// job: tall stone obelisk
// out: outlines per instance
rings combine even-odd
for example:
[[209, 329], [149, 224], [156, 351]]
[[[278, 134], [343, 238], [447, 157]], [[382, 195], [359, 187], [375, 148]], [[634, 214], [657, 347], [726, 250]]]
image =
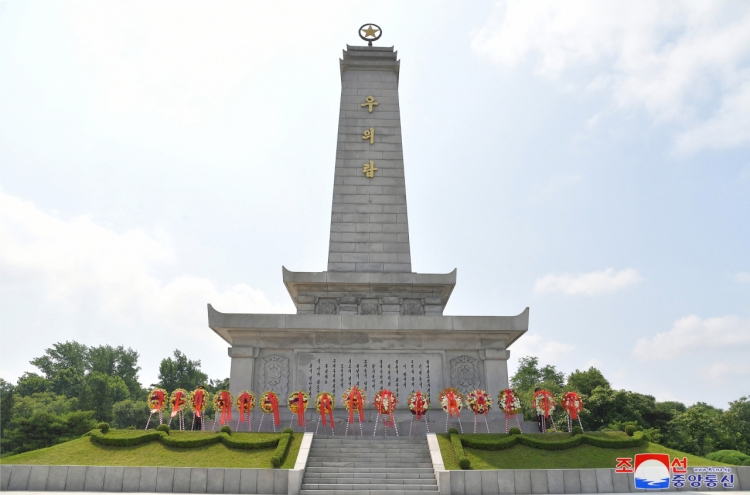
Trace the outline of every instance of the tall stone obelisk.
[[399, 63], [393, 47], [347, 47], [340, 62], [342, 84], [335, 171], [328, 266], [328, 271], [367, 272], [411, 272], [411, 265], [398, 89]]

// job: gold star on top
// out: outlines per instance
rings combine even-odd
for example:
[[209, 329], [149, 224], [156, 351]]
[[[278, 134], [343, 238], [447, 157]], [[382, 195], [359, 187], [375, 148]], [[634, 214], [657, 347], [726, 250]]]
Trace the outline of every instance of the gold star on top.
[[369, 25], [369, 27], [365, 29], [362, 29], [363, 32], [365, 37], [375, 37], [378, 30], [372, 27], [372, 25]]

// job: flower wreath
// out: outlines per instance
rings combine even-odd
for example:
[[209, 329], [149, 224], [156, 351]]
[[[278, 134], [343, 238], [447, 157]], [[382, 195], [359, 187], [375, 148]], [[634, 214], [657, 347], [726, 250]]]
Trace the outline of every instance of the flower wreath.
[[364, 421], [364, 407], [367, 402], [367, 398], [365, 392], [360, 388], [354, 385], [344, 391], [342, 395], [341, 400], [344, 406], [349, 413], [349, 422], [353, 423], [353, 416], [355, 411], [359, 412], [360, 423]]
[[408, 400], [408, 408], [411, 413], [417, 416], [417, 421], [421, 420], [422, 415], [424, 415], [429, 408], [430, 404], [429, 398], [422, 394], [420, 390], [410, 393]]
[[482, 389], [475, 389], [468, 393], [465, 399], [468, 406], [475, 414], [482, 414], [486, 415], [492, 406], [492, 400], [490, 395]]
[[316, 411], [320, 414], [323, 425], [326, 426], [326, 414], [329, 417], [331, 428], [334, 428], [333, 412], [335, 405], [335, 398], [328, 392], [324, 391], [316, 394], [315, 405]]
[[570, 391], [563, 394], [561, 404], [563, 408], [570, 417], [574, 420], [578, 419], [578, 415], [583, 408], [583, 402], [576, 392]]
[[244, 421], [246, 415], [251, 413], [255, 406], [255, 402], [256, 398], [252, 391], [244, 390], [236, 397], [235, 405], [240, 414], [240, 421]]
[[233, 403], [232, 396], [228, 390], [219, 390], [214, 397], [214, 401], [215, 415], [221, 414], [220, 424], [224, 425], [228, 421], [232, 420], [232, 405]]
[[555, 409], [555, 402], [552, 394], [546, 390], [539, 390], [534, 393], [532, 400], [532, 406], [536, 410], [538, 415], [545, 417], [549, 417]]
[[207, 406], [209, 395], [207, 391], [204, 388], [200, 387], [188, 395], [188, 401], [191, 409], [196, 417], [201, 417]]
[[304, 417], [304, 412], [309, 404], [310, 398], [309, 394], [301, 390], [299, 390], [291, 393], [288, 398], [288, 406], [291, 412], [298, 416], [298, 426], [304, 426], [305, 422]]
[[175, 389], [170, 395], [169, 401], [172, 408], [171, 417], [175, 417], [178, 413], [183, 411], [187, 409], [188, 397], [188, 392], [183, 389]]
[[390, 428], [394, 428], [394, 410], [396, 409], [398, 401], [397, 397], [393, 393], [393, 392], [387, 389], [383, 389], [377, 392], [373, 400], [374, 407], [380, 414], [384, 416], [383, 421], [385, 426], [386, 422]]
[[455, 416], [460, 416], [460, 412], [463, 406], [464, 399], [461, 393], [455, 388], [445, 388], [439, 393], [438, 399], [442, 409], [451, 417]]
[[280, 423], [278, 404], [278, 397], [276, 393], [272, 391], [267, 391], [260, 395], [259, 402], [259, 406], [261, 410], [264, 414], [274, 414], [274, 421], [277, 427]]
[[159, 412], [163, 410], [166, 404], [166, 398], [168, 397], [168, 393], [164, 389], [160, 388], [155, 388], [149, 392], [148, 398], [149, 408], [151, 413]]
[[520, 398], [513, 389], [506, 389], [501, 391], [498, 397], [498, 404], [505, 414], [510, 415], [515, 415], [521, 412], [522, 406]]

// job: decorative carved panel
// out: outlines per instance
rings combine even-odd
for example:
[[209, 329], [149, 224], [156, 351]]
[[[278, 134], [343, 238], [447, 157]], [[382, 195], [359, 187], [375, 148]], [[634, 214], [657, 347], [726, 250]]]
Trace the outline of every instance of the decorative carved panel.
[[462, 356], [451, 360], [451, 385], [456, 388], [463, 394], [465, 394], [481, 386], [479, 368], [479, 360], [467, 356]]
[[338, 312], [337, 303], [330, 301], [322, 301], [318, 303], [318, 309], [317, 313], [319, 314], [332, 315], [336, 315]]
[[381, 313], [380, 304], [376, 302], [362, 302], [360, 306], [359, 313], [361, 315], [380, 315]]
[[413, 300], [405, 299], [402, 305], [402, 315], [419, 316], [424, 314], [424, 308], [420, 300]]
[[289, 381], [289, 365], [288, 358], [277, 355], [272, 355], [262, 359], [262, 362], [259, 375], [259, 393], [269, 390], [276, 392], [281, 400], [285, 401], [288, 395]]

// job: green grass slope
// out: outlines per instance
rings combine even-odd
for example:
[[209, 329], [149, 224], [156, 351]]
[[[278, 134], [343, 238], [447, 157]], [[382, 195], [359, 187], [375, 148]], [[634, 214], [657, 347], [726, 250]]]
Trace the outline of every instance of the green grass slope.
[[[157, 441], [133, 446], [122, 447], [106, 446], [95, 443], [89, 436], [47, 448], [2, 458], [0, 462], [4, 464], [129, 466], [231, 468], [271, 468], [271, 458], [274, 454], [275, 448], [251, 450], [239, 449], [232, 449], [221, 443], [191, 448], [178, 448], [166, 446]], [[295, 463], [303, 435], [301, 432], [292, 435], [292, 441], [282, 469], [291, 469]], [[170, 436], [189, 436], [212, 435], [208, 432], [173, 432]], [[253, 436], [259, 439], [277, 435], [262, 433], [235, 433], [234, 436]]]
[[[545, 450], [519, 445], [503, 450], [481, 450], [464, 447], [466, 455], [471, 461], [471, 470], [493, 469], [574, 469], [597, 468], [615, 468], [617, 457], [633, 457], [638, 453], [667, 453], [673, 457], [687, 457], [689, 466], [721, 466], [726, 464], [673, 450], [654, 443], [648, 443], [641, 447], [614, 449], [596, 447], [589, 445], [582, 445], [566, 450]], [[448, 434], [437, 434], [438, 440], [446, 469], [453, 470], [460, 469]], [[554, 441], [554, 438], [549, 437], [544, 440]], [[560, 438], [570, 438], [567, 434]]]

